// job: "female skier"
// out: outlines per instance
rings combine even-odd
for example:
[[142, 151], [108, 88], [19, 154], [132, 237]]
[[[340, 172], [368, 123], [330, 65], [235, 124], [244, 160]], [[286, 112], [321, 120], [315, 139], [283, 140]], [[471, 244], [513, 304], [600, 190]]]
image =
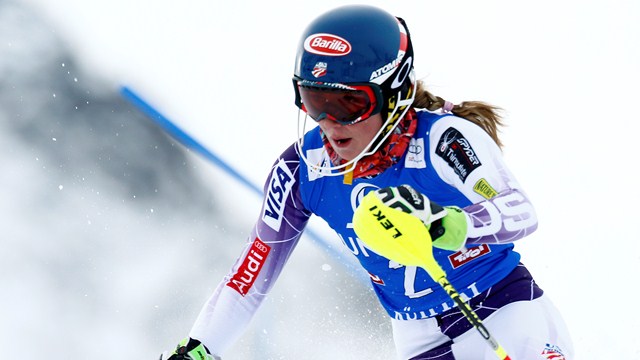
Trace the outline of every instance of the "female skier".
[[[299, 108], [299, 140], [285, 150], [275, 162], [265, 183], [263, 208], [241, 256], [205, 304], [188, 337], [173, 350], [162, 353], [160, 360], [217, 359], [239, 338], [285, 266], [311, 215], [320, 216], [334, 229], [371, 277], [371, 285], [390, 317], [398, 359], [496, 359], [496, 352], [471, 324], [449, 294], [421, 268], [403, 265], [373, 251], [354, 231], [354, 213], [365, 195], [372, 191], [386, 205], [398, 203], [428, 226], [435, 258], [454, 287], [512, 359], [573, 359], [572, 343], [562, 317], [522, 263], [512, 243], [532, 233], [538, 227], [534, 208], [503, 160], [498, 130], [502, 124], [496, 107], [480, 102], [465, 102], [455, 105], [429, 92], [421, 81], [415, 81], [413, 65], [414, 56], [410, 34], [405, 22], [374, 6], [342, 6], [319, 16], [303, 32], [296, 57], [293, 83], [296, 104]], [[306, 129], [307, 122], [318, 125]]]

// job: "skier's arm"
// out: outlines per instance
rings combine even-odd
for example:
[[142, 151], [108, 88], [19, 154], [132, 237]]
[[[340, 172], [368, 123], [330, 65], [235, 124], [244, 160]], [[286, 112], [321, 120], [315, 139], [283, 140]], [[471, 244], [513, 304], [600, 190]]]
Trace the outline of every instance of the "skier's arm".
[[492, 244], [502, 244], [516, 241], [535, 231], [538, 223], [534, 208], [526, 195], [504, 162], [501, 151], [485, 131], [469, 121], [452, 116], [441, 119], [433, 126], [430, 133], [430, 148], [431, 160], [436, 171], [443, 180], [463, 193], [473, 204], [462, 209], [467, 216], [467, 225], [466, 245], [487, 243]]
[[292, 251], [295, 247], [310, 216], [309, 212], [305, 210], [300, 200], [297, 177], [299, 158], [291, 146], [285, 151], [274, 165], [264, 187], [264, 199], [259, 218], [252, 230], [241, 254], [229, 273], [219, 285], [202, 309], [189, 335], [191, 338], [200, 340], [212, 354], [220, 356], [242, 335], [254, 314], [276, 281]]

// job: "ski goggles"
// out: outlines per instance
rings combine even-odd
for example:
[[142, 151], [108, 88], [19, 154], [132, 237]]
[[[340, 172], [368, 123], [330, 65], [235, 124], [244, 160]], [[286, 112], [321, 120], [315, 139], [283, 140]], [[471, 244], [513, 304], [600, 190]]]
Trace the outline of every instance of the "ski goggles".
[[380, 112], [383, 104], [383, 98], [382, 91], [379, 86], [370, 83], [356, 84], [324, 83], [305, 80], [295, 77], [293, 81], [296, 95], [295, 104], [316, 121], [327, 119], [346, 125], [354, 124]]

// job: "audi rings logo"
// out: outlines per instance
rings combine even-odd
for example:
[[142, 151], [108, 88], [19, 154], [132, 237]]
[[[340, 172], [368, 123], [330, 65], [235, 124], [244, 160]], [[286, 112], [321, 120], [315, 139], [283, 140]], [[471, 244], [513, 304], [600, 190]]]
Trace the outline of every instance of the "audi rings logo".
[[259, 240], [260, 239], [256, 239], [253, 245], [256, 249], [263, 253], [267, 253], [270, 249], [269, 249], [268, 245], [267, 245]]
[[414, 155], [418, 155], [422, 153], [423, 149], [423, 144], [419, 144], [415, 142], [411, 142], [409, 146], [409, 153], [413, 154]]
[[405, 159], [405, 166], [408, 168], [418, 168], [416, 169], [426, 168], [425, 155], [425, 147], [423, 138], [412, 138], [410, 141], [409, 147], [407, 155]]
[[304, 42], [304, 49], [308, 52], [319, 55], [328, 56], [343, 56], [348, 54], [351, 52], [352, 48], [351, 44], [343, 38], [335, 35], [323, 33], [316, 33], [318, 34], [313, 34], [307, 37]]

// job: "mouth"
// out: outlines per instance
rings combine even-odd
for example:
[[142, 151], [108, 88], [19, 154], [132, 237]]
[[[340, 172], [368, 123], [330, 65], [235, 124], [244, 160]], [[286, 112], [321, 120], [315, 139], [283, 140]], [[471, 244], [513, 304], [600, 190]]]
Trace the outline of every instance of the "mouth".
[[345, 147], [349, 145], [351, 143], [352, 139], [350, 138], [342, 138], [340, 139], [334, 139], [333, 142], [337, 147]]

